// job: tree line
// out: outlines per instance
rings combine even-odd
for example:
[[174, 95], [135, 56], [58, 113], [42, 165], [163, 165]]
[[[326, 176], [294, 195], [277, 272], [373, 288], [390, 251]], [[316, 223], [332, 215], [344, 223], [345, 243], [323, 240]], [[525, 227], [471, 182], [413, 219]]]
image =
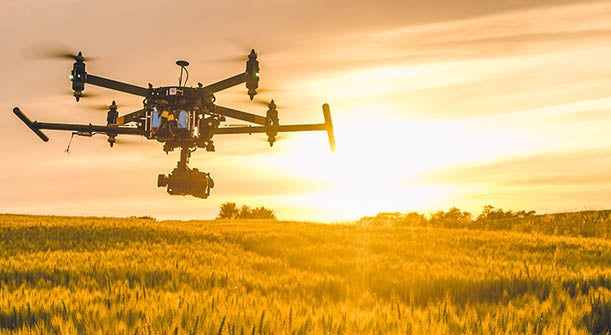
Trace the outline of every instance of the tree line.
[[226, 202], [221, 205], [216, 219], [268, 219], [275, 220], [276, 216], [273, 210], [260, 206], [255, 208], [251, 208], [247, 205], [239, 206], [233, 202]]
[[478, 216], [474, 220], [474, 215], [467, 211], [463, 211], [455, 207], [450, 208], [447, 212], [443, 211], [438, 211], [433, 213], [428, 217], [424, 214], [416, 212], [403, 213], [397, 212], [387, 212], [379, 213], [375, 216], [367, 216], [360, 219], [357, 223], [366, 224], [414, 225], [416, 226], [428, 225], [440, 227], [457, 228], [471, 225], [474, 223], [481, 223], [507, 219], [532, 217], [536, 215], [536, 211], [532, 211], [518, 210], [520, 211], [504, 210], [490, 205], [486, 205]]
[[501, 230], [537, 233], [553, 235], [611, 238], [611, 210], [587, 211], [537, 215], [535, 211], [518, 210], [520, 211], [505, 210], [486, 205], [480, 214], [476, 216], [467, 211], [463, 211], [455, 207], [451, 208], [447, 211], [438, 211], [428, 215], [415, 212], [406, 213], [394, 212], [380, 213], [374, 216], [367, 216], [358, 220], [356, 224], [368, 225], [415, 226], [464, 229]]
[[[611, 210], [589, 211], [537, 215], [534, 210], [505, 210], [489, 205], [485, 205], [480, 214], [476, 216], [469, 212], [453, 207], [446, 211], [438, 211], [427, 215], [416, 212], [403, 213], [399, 212], [385, 212], [372, 216], [367, 216], [357, 220], [355, 224], [366, 225], [414, 226], [463, 229], [502, 230], [524, 232], [534, 232], [551, 235], [594, 237], [611, 238]], [[274, 211], [262, 206], [252, 208], [246, 205], [240, 206], [233, 202], [226, 202], [221, 205], [217, 219], [258, 219], [277, 220]]]

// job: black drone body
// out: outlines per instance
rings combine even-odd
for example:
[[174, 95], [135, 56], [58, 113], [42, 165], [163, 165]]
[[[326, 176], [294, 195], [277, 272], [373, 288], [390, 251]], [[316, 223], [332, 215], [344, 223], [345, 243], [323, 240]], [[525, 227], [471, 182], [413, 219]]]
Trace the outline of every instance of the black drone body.
[[[12, 110], [29, 128], [45, 142], [50, 139], [40, 130], [57, 130], [72, 131], [73, 135], [90, 136], [97, 134], [105, 134], [111, 147], [115, 144], [117, 135], [137, 135], [163, 143], [163, 149], [166, 153], [180, 148], [180, 159], [175, 169], [168, 175], [159, 174], [157, 183], [159, 187], [165, 187], [170, 195], [189, 195], [206, 199], [210, 194], [210, 189], [214, 187], [214, 182], [209, 174], [188, 167], [190, 154], [198, 148], [203, 148], [207, 151], [215, 151], [213, 136], [223, 134], [242, 134], [265, 133], [269, 144], [273, 145], [279, 132], [312, 131], [327, 131], [330, 145], [334, 151], [335, 143], [329, 105], [323, 104], [324, 123], [314, 124], [280, 125], [276, 106], [273, 100], [269, 103], [266, 115], [262, 116], [224, 107], [216, 104], [215, 93], [245, 82], [251, 101], [257, 93], [260, 72], [256, 52], [252, 50], [246, 63], [246, 71], [218, 82], [205, 86], [198, 82], [198, 87], [183, 86], [182, 75], [189, 63], [183, 60], [175, 62], [181, 67], [181, 75], [178, 86], [155, 87], [151, 84], [146, 88], [96, 76], [86, 72], [84, 58], [81, 52], [72, 57], [75, 61], [70, 76], [74, 96], [77, 102], [84, 96], [85, 83], [143, 97], [143, 109], [119, 116], [115, 100], [109, 107], [106, 125], [50, 123], [32, 121], [16, 107]], [[226, 117], [248, 122], [255, 125], [235, 127], [221, 127], [221, 122], [226, 121]]]

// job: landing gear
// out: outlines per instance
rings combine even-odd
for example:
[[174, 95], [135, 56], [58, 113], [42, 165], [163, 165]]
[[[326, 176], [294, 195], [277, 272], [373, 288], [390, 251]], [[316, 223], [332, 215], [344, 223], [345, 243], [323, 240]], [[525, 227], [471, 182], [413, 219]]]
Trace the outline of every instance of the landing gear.
[[157, 183], [158, 187], [167, 187], [167, 192], [172, 195], [191, 195], [196, 197], [205, 199], [210, 195], [210, 191], [214, 186], [214, 182], [209, 173], [201, 172], [197, 168], [192, 169], [187, 166], [191, 154], [191, 150], [186, 147], [181, 147], [181, 157], [175, 169], [168, 175], [159, 174]]

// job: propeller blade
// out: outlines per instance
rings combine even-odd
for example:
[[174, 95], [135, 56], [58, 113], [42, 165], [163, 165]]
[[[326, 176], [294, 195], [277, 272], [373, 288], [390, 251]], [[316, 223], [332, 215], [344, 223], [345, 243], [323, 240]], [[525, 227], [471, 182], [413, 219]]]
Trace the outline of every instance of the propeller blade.
[[239, 41], [230, 39], [225, 39], [226, 41], [237, 49], [236, 55], [211, 59], [208, 61], [215, 62], [235, 63], [240, 62], [246, 63], [250, 58], [248, 57], [252, 50], [255, 50], [258, 59], [262, 55], [257, 48], [248, 47], [247, 43], [243, 43]]
[[[22, 53], [25, 58], [32, 59], [65, 59], [74, 60], [78, 57], [78, 53], [73, 52], [71, 49], [58, 43], [39, 43], [27, 47], [22, 50]], [[83, 57], [83, 61], [91, 61], [95, 58], [87, 57]]]
[[[278, 142], [276, 141], [280, 140], [282, 141], [287, 139], [289, 137], [285, 134], [277, 134], [275, 138], [275, 142]], [[268, 140], [266, 136], [259, 138], [259, 141], [268, 142]]]
[[275, 99], [271, 99], [271, 100], [255, 100], [254, 103], [258, 105], [262, 106], [268, 109], [271, 101], [272, 100], [274, 100], [275, 108], [278, 111], [282, 112], [286, 111], [295, 110], [294, 105], [278, 104]]
[[[91, 98], [100, 97], [104, 96], [104, 94], [88, 92], [82, 92], [81, 98]], [[73, 96], [75, 92], [71, 91], [65, 91], [66, 94]]]
[[[283, 92], [284, 91], [280, 89], [270, 88], [258, 88], [257, 91], [257, 95], [255, 96], [255, 100], [262, 100], [261, 95], [265, 95], [278, 94]], [[245, 90], [239, 89], [241, 90], [233, 90], [225, 92], [222, 92], [223, 95], [228, 94], [226, 95], [239, 96], [248, 96], [247, 92], [249, 91]], [[219, 95], [221, 95], [221, 92], [219, 92]]]
[[283, 90], [282, 89], [274, 88], [258, 88], [257, 91], [258, 94], [262, 94], [277, 93], [283, 92]]
[[248, 57], [246, 56], [232, 56], [230, 57], [224, 57], [207, 60], [207, 62], [227, 63], [234, 63], [243, 62], [245, 63], [248, 59]]
[[[262, 106], [269, 107], [271, 101], [259, 100], [255, 100], [254, 103]], [[283, 109], [286, 107], [283, 105], [279, 105], [274, 101], [275, 106], [276, 104], [276, 109]]]
[[[103, 111], [107, 111], [111, 109], [112, 104], [96, 104], [98, 105], [86, 106], [86, 108], [91, 109]], [[118, 111], [119, 110], [126, 107], [125, 106], [118, 104], [114, 103], [114, 100], [113, 102], [114, 104]]]
[[267, 144], [271, 147], [273, 147], [273, 146], [276, 142], [285, 140], [287, 136], [283, 135], [276, 135], [273, 141], [273, 142], [270, 143], [268, 138], [266, 137], [260, 137], [258, 141], [261, 142], [263, 142]]
[[127, 138], [123, 136], [117, 136], [115, 139], [115, 145], [120, 145], [122, 146], [126, 145], [131, 146], [141, 146], [148, 145], [147, 140], [137, 139], [131, 138]]
[[237, 38], [225, 38], [223, 39], [235, 48], [235, 49], [239, 50], [240, 54], [244, 54], [244, 60], [245, 60], [249, 59], [247, 57], [251, 50], [255, 50], [258, 56], [259, 54], [259, 49], [254, 47], [253, 47], [252, 43], [246, 43], [245, 41], [236, 39]]

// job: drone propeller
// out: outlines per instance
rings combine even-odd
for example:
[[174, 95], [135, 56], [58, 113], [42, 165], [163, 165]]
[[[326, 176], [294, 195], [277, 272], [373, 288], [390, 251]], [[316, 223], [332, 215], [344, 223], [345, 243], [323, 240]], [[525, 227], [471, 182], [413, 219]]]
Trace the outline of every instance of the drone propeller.
[[[81, 92], [81, 98], [93, 98], [105, 96], [104, 94], [95, 93], [89, 92]], [[68, 95], [73, 96], [75, 92], [71, 91], [65, 91], [65, 94], [70, 94]]]
[[95, 58], [87, 57], [83, 57], [81, 52], [75, 53], [68, 48], [60, 44], [52, 43], [42, 43], [34, 45], [25, 48], [22, 52], [26, 58], [37, 59], [63, 59], [76, 60], [80, 58], [84, 61], [90, 61], [95, 60]]
[[[115, 142], [113, 142], [117, 145], [123, 146], [127, 145], [131, 147], [140, 146], [145, 146], [149, 143], [145, 140], [136, 140], [136, 139], [119, 136], [115, 138]], [[104, 139], [103, 136], [102, 139]]]
[[114, 100], [110, 105], [107, 104], [99, 104], [91, 106], [87, 106], [88, 109], [98, 110], [103, 111], [107, 111], [113, 108], [113, 104], [116, 109], [121, 109], [126, 107], [123, 105], [116, 104]]
[[[268, 102], [265, 102], [265, 100], [260, 100], [262, 99], [261, 95], [263, 94], [265, 95], [276, 94], [282, 92], [282, 90], [281, 89], [269, 88], [258, 88], [257, 90], [257, 94], [254, 100], [252, 100], [256, 103], [264, 104], [267, 106]], [[234, 90], [221, 94], [226, 94], [232, 96], [238, 96], [242, 97], [246, 95], [247, 95], [247, 91], [243, 90]], [[219, 94], [220, 96], [220, 91]]]
[[[279, 134], [275, 136], [275, 140], [274, 142], [286, 140], [286, 139], [290, 137], [285, 134]], [[259, 140], [260, 141], [267, 143], [269, 143], [267, 137], [260, 137]]]
[[248, 58], [247, 56], [232, 56], [230, 57], [224, 57], [216, 58], [209, 60], [206, 61], [208, 62], [229, 63], [247, 62]]
[[234, 49], [238, 49], [237, 54], [242, 56], [235, 56], [223, 57], [210, 60], [216, 62], [244, 62], [248, 61], [248, 55], [254, 50], [259, 57], [261, 55], [260, 50], [252, 47], [251, 43], [244, 43], [243, 41], [239, 41], [234, 39], [225, 38], [224, 40], [228, 42], [230, 45], [234, 46]]
[[285, 105], [278, 105], [273, 99], [270, 101], [259, 100], [255, 101], [256, 104], [269, 108], [271, 103], [273, 102], [275, 109], [283, 109], [283, 110], [287, 108]]
[[[51, 52], [47, 54], [48, 58], [52, 58], [65, 59], [75, 60], [79, 57], [78, 54], [76, 54], [69, 52], [55, 51], [57, 52]], [[81, 56], [82, 58], [82, 54], [81, 52]]]
[[276, 94], [282, 92], [283, 92], [283, 90], [276, 88], [258, 88], [257, 91], [258, 94]]

